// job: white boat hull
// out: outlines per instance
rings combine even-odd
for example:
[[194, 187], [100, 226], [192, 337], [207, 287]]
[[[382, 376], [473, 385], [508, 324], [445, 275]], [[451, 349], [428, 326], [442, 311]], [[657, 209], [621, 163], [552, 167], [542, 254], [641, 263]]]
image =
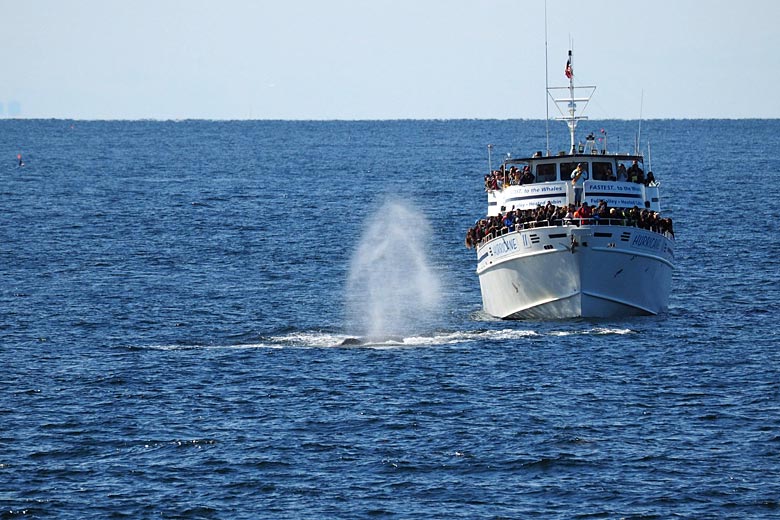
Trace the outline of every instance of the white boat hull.
[[674, 263], [673, 238], [631, 226], [553, 226], [512, 232], [485, 243], [477, 250], [479, 262], [477, 271], [480, 281], [484, 310], [494, 316], [506, 319], [555, 319], [577, 317], [613, 317], [657, 314], [667, 309]]

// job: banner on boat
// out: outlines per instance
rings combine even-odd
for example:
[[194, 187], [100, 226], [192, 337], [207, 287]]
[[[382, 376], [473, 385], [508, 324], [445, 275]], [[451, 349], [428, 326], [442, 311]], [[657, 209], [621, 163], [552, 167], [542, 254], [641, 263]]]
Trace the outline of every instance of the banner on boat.
[[635, 206], [644, 207], [643, 185], [629, 182], [612, 182], [586, 181], [584, 184], [584, 200], [590, 205], [598, 205], [599, 201], [604, 200], [611, 207], [631, 207]]
[[504, 201], [503, 205], [506, 211], [514, 209], [519, 209], [523, 210], [530, 209], [545, 205], [549, 202], [553, 205], [558, 206], [565, 206], [567, 198], [566, 182], [559, 182], [557, 183], [548, 183], [536, 185], [532, 184], [527, 185], [511, 186], [504, 191]]

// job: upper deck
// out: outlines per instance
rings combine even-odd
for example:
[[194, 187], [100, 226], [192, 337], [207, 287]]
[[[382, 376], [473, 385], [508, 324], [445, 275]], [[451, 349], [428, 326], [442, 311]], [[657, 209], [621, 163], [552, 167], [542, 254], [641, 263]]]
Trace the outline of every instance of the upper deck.
[[[561, 152], [556, 155], [550, 154], [549, 128], [547, 138], [547, 153], [537, 152], [528, 158], [508, 159], [495, 171], [485, 178], [485, 186], [488, 193], [488, 216], [495, 216], [514, 210], [525, 210], [548, 205], [560, 207], [579, 206], [582, 201], [590, 206], [596, 206], [603, 201], [609, 208], [638, 208], [660, 213], [660, 200], [658, 184], [650, 171], [645, 176], [643, 155], [638, 153], [640, 140], [638, 133], [634, 153], [608, 153], [607, 134], [603, 129], [599, 139], [591, 132], [583, 142], [576, 139], [575, 132], [579, 122], [588, 118], [580, 114], [588, 105], [596, 87], [574, 85], [573, 56], [570, 49], [565, 72], [569, 85], [564, 87], [547, 87], [548, 94], [562, 115], [556, 120], [565, 121], [569, 129], [570, 145], [568, 152]], [[581, 172], [574, 179], [572, 174], [579, 164]], [[567, 92], [563, 97], [555, 97], [552, 92]], [[488, 165], [493, 145], [488, 145]], [[584, 103], [582, 109], [578, 109], [578, 103]], [[586, 94], [578, 97], [577, 92]]]
[[[530, 209], [550, 203], [556, 206], [567, 206], [575, 202], [575, 188], [582, 188], [581, 200], [593, 206], [604, 200], [610, 207], [629, 208], [636, 206], [640, 208], [660, 212], [660, 199], [658, 185], [650, 171], [645, 175], [642, 155], [602, 153], [579, 153], [544, 156], [539, 151], [531, 157], [506, 160], [501, 167], [485, 178], [488, 195], [488, 215], [492, 216], [515, 209]], [[582, 183], [575, 187], [571, 181], [571, 175], [579, 163], [583, 166]]]

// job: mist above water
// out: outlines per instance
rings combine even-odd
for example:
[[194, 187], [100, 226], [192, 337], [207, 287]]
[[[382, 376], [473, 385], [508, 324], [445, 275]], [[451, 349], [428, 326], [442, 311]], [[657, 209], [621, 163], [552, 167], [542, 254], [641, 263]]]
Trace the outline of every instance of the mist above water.
[[388, 200], [369, 217], [351, 262], [346, 294], [348, 332], [377, 340], [423, 332], [440, 308], [440, 283], [436, 272], [432, 269], [426, 253], [431, 240], [432, 228], [422, 212], [404, 201]]

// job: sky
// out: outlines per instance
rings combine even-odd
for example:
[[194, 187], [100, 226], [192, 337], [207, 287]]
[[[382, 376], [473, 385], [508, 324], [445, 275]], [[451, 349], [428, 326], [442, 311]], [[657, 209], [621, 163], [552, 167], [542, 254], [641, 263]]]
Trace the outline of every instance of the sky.
[[776, 0], [654, 0], [646, 2], [619, 0], [546, 0], [547, 36], [545, 44], [545, 0], [67, 0], [0, 0], [0, 57], [0, 118], [131, 119], [281, 119], [308, 120], [421, 119], [542, 119], [546, 117], [545, 48], [550, 86], [566, 85], [564, 71], [568, 47], [573, 46], [575, 84], [598, 86], [586, 114], [593, 119], [713, 118], [780, 118], [780, 3]]

